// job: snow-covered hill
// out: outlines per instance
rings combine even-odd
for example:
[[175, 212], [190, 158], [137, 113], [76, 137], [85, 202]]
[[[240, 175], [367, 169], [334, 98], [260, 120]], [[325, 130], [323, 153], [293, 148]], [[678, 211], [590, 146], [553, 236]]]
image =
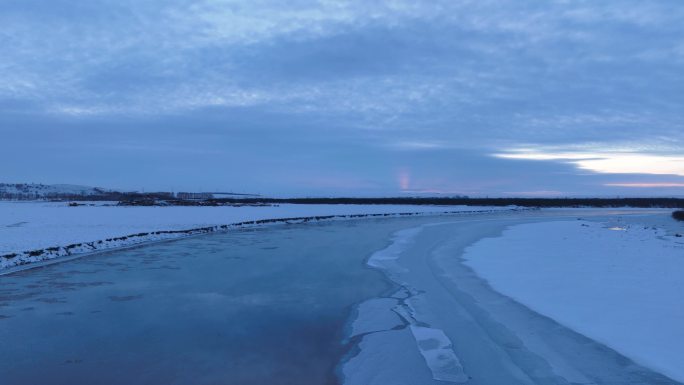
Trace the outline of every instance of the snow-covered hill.
[[0, 199], [9, 200], [21, 200], [44, 199], [65, 197], [97, 195], [105, 193], [109, 191], [104, 189], [78, 185], [60, 184], [50, 185], [30, 183], [25, 184], [21, 183], [14, 184], [0, 183]]

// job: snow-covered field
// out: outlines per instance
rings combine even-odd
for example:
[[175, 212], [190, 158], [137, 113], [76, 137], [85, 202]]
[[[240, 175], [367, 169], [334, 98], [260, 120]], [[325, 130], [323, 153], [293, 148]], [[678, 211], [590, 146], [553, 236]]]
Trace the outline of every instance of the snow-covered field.
[[674, 235], [681, 232], [681, 225], [670, 218], [668, 210], [598, 209], [546, 210], [509, 215], [485, 215], [475, 218], [457, 217], [440, 219], [395, 232], [390, 245], [372, 255], [367, 264], [383, 271], [400, 289], [389, 296], [370, 299], [355, 308], [346, 337], [358, 341], [358, 353], [348, 358], [342, 366], [343, 384], [398, 385], [457, 383], [494, 384], [567, 384], [571, 383], [652, 384], [674, 384], [684, 379], [681, 360], [684, 355], [684, 305], [680, 293], [684, 292], [684, 238]]
[[[0, 202], [0, 256], [18, 254], [10, 258], [0, 257], [0, 269], [30, 262], [35, 262], [56, 257], [130, 245], [136, 243], [179, 237], [185, 235], [221, 230], [215, 227], [250, 221], [281, 218], [373, 214], [467, 212], [472, 211], [506, 209], [502, 208], [455, 206], [363, 205], [285, 205], [258, 207], [251, 206], [233, 207], [228, 206], [212, 207], [146, 207], [88, 206], [68, 207], [66, 203], [36, 202]], [[185, 233], [153, 233], [163, 231], [183, 231], [192, 229], [202, 229]], [[43, 253], [31, 255], [27, 252], [48, 249]]]
[[63, 184], [50, 185], [38, 184], [16, 184], [0, 183], [0, 193], [11, 194], [17, 194], [34, 195], [42, 197], [60, 194], [65, 195], [69, 194], [76, 195], [93, 195], [106, 190], [86, 186]]
[[604, 223], [580, 220], [515, 225], [506, 230], [501, 237], [483, 239], [467, 249], [464, 257], [469, 265], [496, 290], [582, 334], [607, 345], [635, 361], [680, 381], [684, 381], [684, 279], [684, 238], [667, 235], [663, 230], [647, 225]]

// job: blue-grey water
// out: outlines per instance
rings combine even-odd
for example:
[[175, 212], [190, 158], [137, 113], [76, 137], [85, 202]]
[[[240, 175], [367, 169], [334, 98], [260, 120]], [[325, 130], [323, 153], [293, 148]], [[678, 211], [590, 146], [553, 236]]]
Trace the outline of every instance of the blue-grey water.
[[385, 246], [390, 233], [412, 219], [390, 221], [374, 220], [286, 226], [209, 235], [95, 255], [0, 277], [0, 385], [111, 384], [335, 384], [334, 367], [347, 348], [341, 343], [344, 324], [354, 304], [387, 291], [390, 285], [380, 273], [366, 267], [364, 261], [372, 252]]

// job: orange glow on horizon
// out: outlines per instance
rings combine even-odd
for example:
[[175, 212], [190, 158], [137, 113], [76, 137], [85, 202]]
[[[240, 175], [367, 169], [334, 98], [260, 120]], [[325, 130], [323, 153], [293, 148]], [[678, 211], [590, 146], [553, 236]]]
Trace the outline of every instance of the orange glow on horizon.
[[526, 149], [516, 149], [508, 152], [493, 154], [494, 157], [508, 159], [550, 161], [557, 161], [572, 164], [581, 169], [598, 173], [615, 174], [643, 174], [684, 176], [684, 156], [678, 156], [640, 153], [618, 152], [569, 152], [541, 151]]
[[399, 172], [398, 183], [399, 181], [399, 186], [401, 190], [408, 190], [410, 185], [410, 175], [408, 171], [406, 170], [402, 170]]
[[661, 183], [655, 182], [657, 183], [610, 183], [604, 184], [605, 186], [616, 187], [625, 187], [646, 188], [670, 187], [684, 187], [684, 183], [673, 183], [665, 182]]

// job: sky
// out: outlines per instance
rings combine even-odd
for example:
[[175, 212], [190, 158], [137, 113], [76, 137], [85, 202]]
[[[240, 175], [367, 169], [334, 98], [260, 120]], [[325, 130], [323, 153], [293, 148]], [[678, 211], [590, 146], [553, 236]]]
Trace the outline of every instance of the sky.
[[438, 195], [566, 197], [573, 196], [684, 196], [684, 22], [684, 3], [680, 0], [506, 0], [360, 1], [181, 0], [0, 0], [0, 182], [70, 183], [128, 190], [163, 191], [230, 191], [282, 196], [393, 196]]

